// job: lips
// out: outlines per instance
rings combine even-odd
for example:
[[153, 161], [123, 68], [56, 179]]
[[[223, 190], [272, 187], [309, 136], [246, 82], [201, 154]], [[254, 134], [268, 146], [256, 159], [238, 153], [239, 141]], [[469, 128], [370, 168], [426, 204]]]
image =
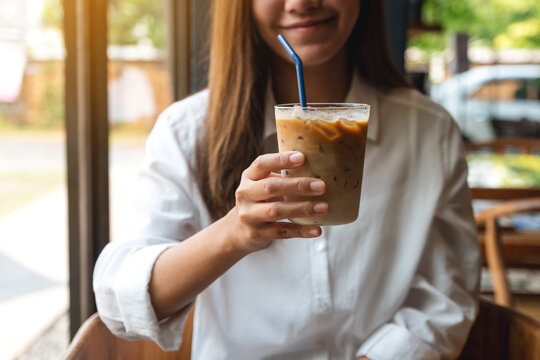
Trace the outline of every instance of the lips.
[[329, 18], [322, 19], [303, 21], [284, 26], [283, 27], [284, 29], [296, 31], [306, 31], [313, 30], [319, 27], [329, 23], [334, 20], [335, 17], [327, 17]]

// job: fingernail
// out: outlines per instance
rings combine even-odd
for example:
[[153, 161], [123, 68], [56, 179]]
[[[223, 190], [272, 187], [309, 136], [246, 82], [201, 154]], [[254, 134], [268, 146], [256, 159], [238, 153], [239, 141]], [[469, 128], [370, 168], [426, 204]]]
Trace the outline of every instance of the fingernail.
[[313, 211], [317, 213], [323, 213], [327, 211], [328, 209], [328, 204], [326, 203], [319, 203], [315, 205], [314, 204]]
[[297, 152], [290, 155], [290, 161], [293, 163], [301, 163], [304, 159], [304, 155], [301, 153]]
[[323, 181], [318, 180], [310, 183], [310, 189], [313, 191], [318, 192], [323, 190], [325, 185]]
[[311, 236], [319, 236], [320, 232], [319, 234], [319, 228], [311, 228], [308, 230], [308, 234]]

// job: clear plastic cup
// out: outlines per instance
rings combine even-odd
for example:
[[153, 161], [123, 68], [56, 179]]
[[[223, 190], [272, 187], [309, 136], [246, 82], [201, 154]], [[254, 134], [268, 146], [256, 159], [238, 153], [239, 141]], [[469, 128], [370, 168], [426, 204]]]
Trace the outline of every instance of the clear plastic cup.
[[343, 103], [314, 103], [302, 108], [297, 104], [283, 104], [275, 106], [275, 112], [279, 152], [292, 151], [301, 151], [306, 157], [306, 162], [302, 167], [282, 171], [282, 176], [297, 177], [309, 177], [321, 179], [326, 183], [326, 192], [321, 197], [286, 197], [285, 201], [319, 200], [329, 203], [329, 212], [324, 216], [316, 218], [294, 218], [289, 220], [295, 223], [303, 224], [336, 225], [349, 223], [355, 221], [358, 215], [361, 192], [369, 114], [370, 106], [365, 104]]

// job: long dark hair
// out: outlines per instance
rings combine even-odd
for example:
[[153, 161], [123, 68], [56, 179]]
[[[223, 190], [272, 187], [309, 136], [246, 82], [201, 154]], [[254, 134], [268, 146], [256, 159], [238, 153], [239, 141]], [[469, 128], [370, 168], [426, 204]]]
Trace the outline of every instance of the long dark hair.
[[[214, 0], [212, 10], [212, 26], [210, 44], [209, 89], [209, 99], [203, 140], [198, 144], [197, 155], [199, 174], [199, 184], [206, 204], [212, 216], [217, 219], [225, 215], [235, 204], [235, 191], [239, 184], [242, 171], [247, 168], [260, 152], [264, 122], [264, 103], [269, 71], [269, 49], [257, 33], [251, 11], [251, 0]], [[410, 85], [393, 64], [387, 44], [384, 11], [382, 0], [360, 0], [360, 14], [355, 27], [348, 42], [349, 52], [352, 57], [356, 70], [363, 79], [378, 89], [384, 91], [399, 87], [406, 87]]]

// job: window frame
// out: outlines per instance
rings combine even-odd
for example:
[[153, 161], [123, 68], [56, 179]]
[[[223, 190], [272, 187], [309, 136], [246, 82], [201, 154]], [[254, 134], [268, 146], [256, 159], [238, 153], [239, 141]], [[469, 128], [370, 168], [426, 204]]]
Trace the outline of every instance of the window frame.
[[66, 51], [65, 75], [66, 100], [66, 140], [68, 200], [69, 289], [70, 297], [70, 332], [72, 338], [80, 326], [96, 309], [92, 288], [92, 278], [93, 266], [98, 255], [109, 239], [108, 144], [107, 63], [107, 0], [64, 0], [64, 28]]
[[[71, 339], [85, 320], [91, 316], [96, 310], [92, 284], [93, 269], [99, 254], [110, 240], [109, 165], [108, 73], [107, 40], [108, 24], [107, 20], [108, 0], [63, 0], [65, 45], [66, 49], [65, 75], [66, 139], [68, 200], [68, 218], [70, 333]], [[168, 48], [171, 60], [170, 65], [175, 100], [188, 96], [191, 90], [192, 64], [199, 63], [204, 54], [198, 54], [197, 58], [192, 57], [190, 37], [192, 33], [194, 8], [200, 11], [209, 1], [193, 2], [189, 0], [165, 0], [168, 26]]]

